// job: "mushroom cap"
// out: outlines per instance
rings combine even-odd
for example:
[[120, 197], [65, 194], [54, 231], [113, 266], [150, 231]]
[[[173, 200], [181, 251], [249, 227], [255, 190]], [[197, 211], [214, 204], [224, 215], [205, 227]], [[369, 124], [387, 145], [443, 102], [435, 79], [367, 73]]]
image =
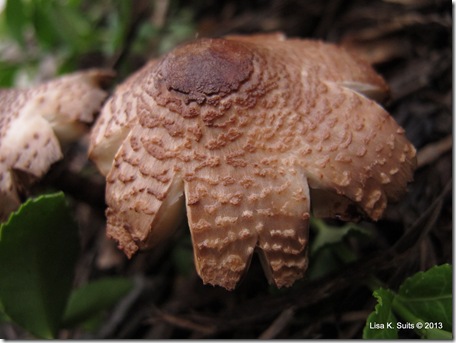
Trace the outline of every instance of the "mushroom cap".
[[368, 64], [339, 47], [318, 41], [291, 39], [275, 35], [231, 36], [226, 39], [201, 39], [178, 47], [159, 60], [152, 61], [119, 87], [105, 105], [91, 137], [91, 157], [106, 176], [107, 234], [119, 242], [119, 247], [130, 257], [139, 250], [150, 248], [172, 233], [185, 206], [193, 243], [196, 269], [204, 282], [233, 289], [249, 265], [253, 252], [257, 249], [269, 281], [279, 287], [289, 286], [302, 277], [307, 266], [308, 225], [311, 207], [318, 216], [335, 216], [348, 221], [362, 215], [378, 221], [390, 200], [397, 200], [405, 191], [415, 168], [415, 149], [405, 136], [404, 131], [374, 99], [385, 99], [388, 93], [387, 83]]
[[75, 140], [86, 131], [86, 124], [92, 122], [107, 95], [99, 86], [113, 77], [112, 72], [101, 70], [90, 70], [67, 75], [31, 88], [23, 89], [0, 89], [0, 96], [0, 170], [0, 218], [4, 218], [20, 204], [19, 194], [24, 185], [24, 181], [33, 180], [40, 177], [46, 173], [51, 164], [62, 158], [61, 144], [65, 144]]

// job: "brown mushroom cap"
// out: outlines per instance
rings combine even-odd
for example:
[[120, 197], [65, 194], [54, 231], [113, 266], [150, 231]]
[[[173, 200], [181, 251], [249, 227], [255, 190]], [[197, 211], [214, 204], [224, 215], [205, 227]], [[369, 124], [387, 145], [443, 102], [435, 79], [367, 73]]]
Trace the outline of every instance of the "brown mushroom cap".
[[383, 79], [367, 64], [337, 46], [317, 41], [290, 39], [278, 35], [232, 36], [227, 39], [201, 39], [177, 48], [159, 60], [151, 62], [120, 87], [106, 104], [92, 134], [91, 158], [107, 176], [107, 231], [130, 258], [137, 250], [151, 247], [173, 231], [185, 201], [188, 220], [193, 242], [196, 268], [204, 282], [233, 289], [248, 266], [254, 250], [259, 250], [268, 279], [279, 287], [289, 286], [302, 276], [307, 266], [308, 221], [311, 204], [314, 212], [323, 216], [337, 216], [346, 220], [362, 214], [375, 220], [380, 218], [389, 200], [397, 200], [411, 180], [415, 164], [415, 149], [406, 138], [403, 130], [385, 110], [367, 96], [378, 99], [387, 97], [388, 89]]
[[24, 176], [34, 179], [42, 176], [49, 169], [50, 165], [62, 157], [61, 144], [73, 141], [86, 131], [86, 124], [93, 121], [93, 115], [98, 112], [107, 93], [99, 88], [100, 84], [113, 77], [111, 72], [99, 70], [91, 70], [71, 74], [28, 89], [0, 89], [0, 218], [4, 218], [20, 204], [19, 195], [22, 185], [19, 178], [23, 181]]

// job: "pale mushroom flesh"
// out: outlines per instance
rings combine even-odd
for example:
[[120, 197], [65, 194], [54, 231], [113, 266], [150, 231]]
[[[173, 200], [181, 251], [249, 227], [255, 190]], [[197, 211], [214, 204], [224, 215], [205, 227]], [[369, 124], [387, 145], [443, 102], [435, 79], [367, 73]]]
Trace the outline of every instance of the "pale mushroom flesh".
[[304, 275], [308, 262], [308, 229], [311, 206], [314, 214], [350, 220], [361, 215], [378, 221], [390, 200], [398, 200], [412, 179], [415, 162], [415, 149], [405, 136], [404, 131], [379, 104], [362, 93], [366, 89], [369, 96], [379, 100], [387, 96], [388, 88], [383, 79], [366, 63], [337, 46], [317, 41], [292, 39], [277, 35], [233, 36], [223, 39], [202, 39], [180, 46], [160, 59], [149, 63], [119, 87], [105, 105], [92, 133], [90, 155], [106, 178], [107, 234], [115, 240], [129, 258], [139, 250], [151, 248], [174, 231], [186, 209], [193, 245], [196, 270], [205, 283], [234, 289], [248, 267], [254, 251], [258, 251], [269, 281], [279, 287], [290, 286]]
[[22, 190], [30, 183], [43, 176], [49, 169], [52, 164], [62, 158], [62, 146], [74, 141], [88, 130], [87, 125], [94, 120], [94, 116], [100, 109], [108, 93], [100, 87], [113, 77], [113, 73], [109, 71], [96, 69], [70, 74], [33, 87], [22, 89], [0, 89], [0, 219], [6, 219], [9, 214], [19, 206]]

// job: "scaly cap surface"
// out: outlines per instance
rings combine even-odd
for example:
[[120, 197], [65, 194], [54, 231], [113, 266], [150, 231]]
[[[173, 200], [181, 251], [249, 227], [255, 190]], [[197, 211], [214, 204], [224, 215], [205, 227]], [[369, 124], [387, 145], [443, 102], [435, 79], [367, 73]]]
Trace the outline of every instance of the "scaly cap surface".
[[[281, 35], [232, 36], [227, 39], [202, 39], [180, 46], [159, 60], [151, 62], [120, 87], [104, 108], [92, 137], [93, 160], [107, 176], [107, 232], [130, 257], [140, 249], [151, 248], [174, 230], [185, 205], [193, 243], [196, 268], [204, 282], [233, 289], [247, 268], [254, 250], [258, 250], [269, 281], [279, 287], [292, 285], [294, 281], [302, 277], [307, 266], [308, 225], [312, 199], [313, 211], [322, 216], [336, 216], [346, 220], [362, 215], [378, 220], [390, 199], [397, 200], [411, 179], [415, 163], [415, 150], [405, 137], [404, 132], [382, 107], [365, 95], [378, 99], [387, 97], [388, 89], [383, 79], [368, 65], [337, 46], [316, 41], [288, 39]], [[110, 142], [107, 157], [103, 155], [106, 139]]]
[[98, 112], [107, 93], [100, 88], [100, 84], [111, 78], [113, 73], [100, 70], [92, 70], [71, 74], [28, 89], [0, 89], [0, 218], [4, 218], [20, 204], [19, 194], [25, 179], [35, 179], [45, 175], [51, 164], [62, 158], [61, 143], [67, 143], [73, 141], [86, 131], [86, 123], [93, 121], [93, 115]]

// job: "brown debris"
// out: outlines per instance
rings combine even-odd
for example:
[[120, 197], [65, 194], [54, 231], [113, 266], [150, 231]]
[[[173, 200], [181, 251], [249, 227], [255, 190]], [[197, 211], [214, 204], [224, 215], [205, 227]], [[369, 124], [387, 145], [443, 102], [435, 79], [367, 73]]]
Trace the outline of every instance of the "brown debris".
[[[453, 240], [454, 234], [452, 184], [453, 156], [450, 148], [434, 150], [433, 160], [417, 170], [405, 196], [396, 204], [389, 204], [381, 220], [374, 222], [359, 221], [359, 225], [373, 233], [372, 237], [352, 236], [340, 243], [356, 261], [338, 263], [339, 245], [328, 247], [309, 258], [310, 271], [292, 287], [278, 290], [266, 284], [260, 263], [255, 254], [248, 271], [233, 292], [203, 284], [193, 268], [192, 246], [185, 222], [170, 239], [159, 244], [156, 248], [127, 260], [120, 251], [120, 264], [101, 267], [95, 261], [104, 251], [99, 239], [106, 229], [104, 178], [97, 174], [86, 160], [86, 147], [80, 139], [66, 154], [64, 161], [51, 169], [41, 181], [28, 191], [38, 194], [49, 189], [62, 189], [75, 208], [91, 206], [90, 214], [81, 222], [78, 209], [76, 213], [83, 235], [83, 243], [76, 281], [78, 286], [112, 274], [141, 281], [142, 285], [105, 314], [101, 328], [90, 330], [85, 326], [61, 332], [60, 338], [85, 339], [256, 339], [273, 327], [276, 339], [360, 339], [369, 314], [374, 310], [376, 302], [366, 281], [376, 278], [387, 288], [394, 290], [408, 277], [419, 271], [454, 260]], [[105, 67], [112, 67], [114, 62], [119, 76], [128, 75], [161, 50], [161, 42], [171, 45], [169, 37], [182, 31], [168, 29], [188, 25], [172, 14], [183, 10], [193, 18], [194, 37], [218, 37], [229, 34], [266, 33], [270, 31], [282, 31], [289, 37], [316, 38], [331, 42], [345, 43], [350, 36], [361, 52], [375, 52], [375, 69], [384, 77], [391, 89], [390, 101], [384, 104], [385, 108], [406, 131], [406, 135], [416, 148], [418, 162], [421, 152], [453, 135], [452, 4], [447, 0], [335, 0], [313, 1], [279, 0], [244, 1], [223, 0], [198, 2], [145, 1], [134, 2], [132, 12], [127, 18], [131, 27], [139, 28], [152, 22], [155, 27], [163, 27], [150, 40], [144, 41], [144, 31], [129, 29], [127, 41], [114, 56], [106, 56]], [[0, 336], [6, 339], [29, 339], [29, 335], [15, 325], [5, 322], [0, 325]], [[77, 64], [86, 67], [98, 67], [103, 60], [82, 53]], [[399, 330], [399, 339], [415, 339], [419, 336], [412, 330]], [[394, 21], [406, 23], [411, 14], [424, 19], [408, 25], [392, 25]], [[181, 323], [160, 319], [160, 312], [185, 321]], [[203, 134], [195, 126], [191, 131], [195, 139]], [[314, 206], [319, 199], [310, 188], [310, 197]], [[69, 168], [75, 160], [84, 162], [77, 169]], [[234, 151], [229, 161], [242, 164]], [[162, 169], [153, 174], [162, 179], [167, 177]], [[315, 230], [311, 227], [309, 243], [312, 248]], [[336, 220], [326, 220], [327, 225], [344, 225]], [[167, 127], [178, 133], [180, 128], [168, 122]], [[116, 10], [106, 4], [105, 9], [110, 15]], [[295, 310], [293, 318], [287, 317], [290, 306]], [[247, 178], [241, 181], [246, 186], [254, 182]], [[115, 150], [107, 168], [109, 172]], [[402, 246], [398, 254], [395, 243]], [[329, 262], [324, 256], [333, 255]], [[356, 210], [349, 217], [356, 217]], [[319, 277], [312, 273], [319, 270]]]
[[420, 168], [429, 164], [435, 161], [443, 154], [448, 152], [452, 149], [453, 141], [453, 135], [448, 136], [437, 142], [429, 144], [421, 149], [420, 150], [417, 155], [417, 167]]

